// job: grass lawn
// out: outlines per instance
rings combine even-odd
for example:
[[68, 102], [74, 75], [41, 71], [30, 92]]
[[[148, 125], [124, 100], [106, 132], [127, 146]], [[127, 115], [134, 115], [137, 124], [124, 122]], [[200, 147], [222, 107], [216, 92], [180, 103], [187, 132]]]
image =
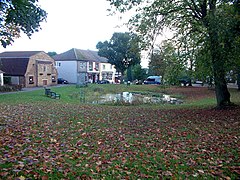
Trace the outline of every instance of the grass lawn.
[[[91, 85], [86, 88], [76, 88], [75, 86], [55, 87], [50, 88], [61, 95], [61, 99], [57, 100], [46, 97], [43, 89], [34, 91], [0, 95], [0, 179], [120, 179], [238, 179], [240, 175], [240, 106], [225, 110], [217, 110], [212, 107], [216, 105], [214, 91], [206, 88], [189, 87], [185, 88], [153, 86], [149, 85], [139, 86], [110, 85]], [[99, 105], [80, 102], [80, 91], [84, 92], [86, 101], [91, 101], [103, 94], [110, 93], [116, 93], [125, 91], [132, 92], [140, 92], [146, 94], [170, 94], [185, 101], [180, 105]], [[231, 89], [232, 100], [235, 104], [240, 105], [240, 94], [236, 89]]]

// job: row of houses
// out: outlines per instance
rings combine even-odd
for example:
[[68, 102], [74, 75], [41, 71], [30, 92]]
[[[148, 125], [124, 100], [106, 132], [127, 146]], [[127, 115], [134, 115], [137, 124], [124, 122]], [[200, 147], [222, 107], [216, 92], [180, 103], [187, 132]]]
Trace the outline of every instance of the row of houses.
[[66, 79], [70, 83], [80, 84], [84, 84], [87, 82], [95, 83], [99, 80], [108, 80], [113, 83], [115, 80], [116, 69], [109, 63], [107, 59], [98, 55], [97, 51], [87, 50], [83, 50], [74, 48], [62, 53], [51, 57], [46, 53], [42, 51], [16, 51], [6, 52], [0, 53], [0, 85], [3, 85], [4, 81], [8, 84], [21, 85], [24, 87], [51, 86], [57, 84], [57, 79], [62, 78]]

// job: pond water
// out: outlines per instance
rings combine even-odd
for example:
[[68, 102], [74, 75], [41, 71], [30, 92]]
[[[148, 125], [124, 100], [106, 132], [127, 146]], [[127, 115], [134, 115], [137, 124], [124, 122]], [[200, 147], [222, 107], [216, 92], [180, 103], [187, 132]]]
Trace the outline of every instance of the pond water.
[[122, 92], [124, 93], [112, 94], [108, 94], [101, 96], [91, 103], [96, 104], [106, 104], [110, 103], [117, 104], [182, 104], [183, 102], [182, 100], [175, 98], [174, 98], [169, 95], [164, 94], [152, 95], [146, 95], [138, 93], [126, 92]]

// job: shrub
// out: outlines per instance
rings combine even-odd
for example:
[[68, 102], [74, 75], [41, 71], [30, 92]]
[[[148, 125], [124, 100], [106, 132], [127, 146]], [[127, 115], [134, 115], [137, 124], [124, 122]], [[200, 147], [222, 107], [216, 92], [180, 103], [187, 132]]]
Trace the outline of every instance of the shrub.
[[22, 85], [3, 85], [5, 86], [0, 86], [0, 92], [6, 92], [21, 91], [22, 89]]

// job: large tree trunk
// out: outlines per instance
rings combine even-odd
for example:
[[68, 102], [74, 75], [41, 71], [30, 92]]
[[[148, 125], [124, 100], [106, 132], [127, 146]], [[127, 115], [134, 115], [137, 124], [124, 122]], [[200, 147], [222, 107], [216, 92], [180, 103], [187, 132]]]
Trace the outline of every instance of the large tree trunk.
[[224, 46], [222, 46], [221, 38], [218, 36], [220, 36], [218, 26], [218, 22], [215, 16], [216, 5], [216, 1], [212, 1], [210, 5], [210, 15], [208, 21], [207, 26], [210, 42], [210, 50], [213, 68], [214, 79], [215, 85], [215, 90], [217, 103], [217, 107], [219, 108], [223, 108], [231, 104], [230, 99], [230, 94], [227, 87], [227, 83], [225, 79], [225, 71], [226, 57], [224, 53]]
[[211, 49], [211, 53], [213, 69], [215, 86], [216, 97], [217, 103], [217, 107], [220, 108], [225, 108], [223, 107], [228, 106], [231, 104], [230, 99], [230, 94], [227, 87], [227, 83], [225, 77], [225, 63], [224, 54], [220, 51], [222, 50], [219, 42], [218, 41], [218, 36], [211, 33], [209, 33], [210, 37]]
[[225, 73], [221, 73], [219, 72], [221, 68], [215, 67], [214, 70], [215, 90], [217, 103], [217, 107], [219, 108], [223, 108], [227, 106], [231, 105], [230, 98], [230, 94], [227, 87], [227, 83], [225, 79]]

